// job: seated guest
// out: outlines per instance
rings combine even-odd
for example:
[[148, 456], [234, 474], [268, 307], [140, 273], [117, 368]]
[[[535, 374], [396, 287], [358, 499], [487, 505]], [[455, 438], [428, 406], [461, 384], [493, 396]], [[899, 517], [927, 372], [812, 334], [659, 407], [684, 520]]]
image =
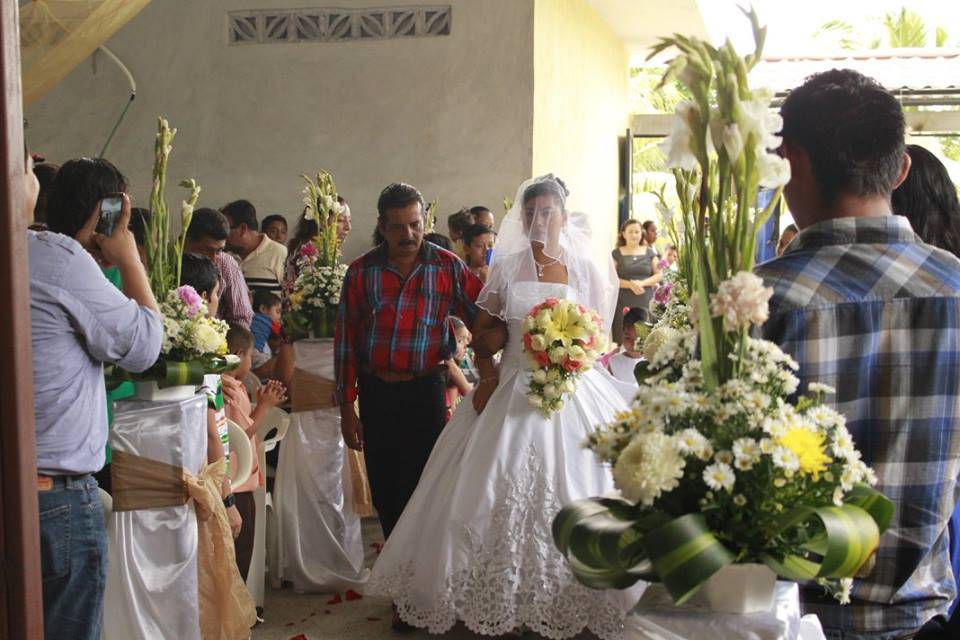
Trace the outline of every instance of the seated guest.
[[[105, 159], [82, 159], [65, 162], [54, 180], [47, 206], [48, 231], [28, 232], [33, 378], [44, 624], [48, 638], [78, 638], [94, 640], [100, 637], [104, 590], [107, 574], [107, 539], [97, 483], [91, 475], [104, 465], [108, 425], [103, 363], [113, 363], [131, 372], [142, 372], [157, 362], [164, 334], [158, 306], [129, 228], [131, 213], [129, 198], [124, 194], [121, 215], [109, 236], [96, 232], [102, 198], [126, 190], [126, 179]], [[33, 209], [38, 188], [28, 157], [28, 171], [23, 177], [28, 197], [26, 217]], [[98, 265], [115, 265], [121, 274], [122, 291], [107, 280]]]
[[[189, 285], [207, 302], [207, 312], [210, 317], [216, 317], [219, 303], [219, 275], [215, 266], [211, 260], [204, 255], [185, 253], [182, 260], [180, 285]], [[215, 463], [225, 457], [228, 440], [228, 432], [225, 413], [222, 400], [222, 391], [218, 389], [204, 388], [210, 399], [207, 410], [207, 464]], [[221, 494], [234, 538], [239, 535], [241, 524], [241, 517], [238, 509], [235, 505], [229, 476], [225, 476], [221, 488]]]
[[39, 184], [39, 192], [33, 214], [33, 223], [31, 228], [35, 230], [42, 230], [46, 228], [47, 211], [47, 203], [59, 165], [43, 161], [34, 165], [33, 171]]
[[254, 350], [252, 358], [253, 368], [257, 368], [265, 363], [273, 356], [269, 342], [272, 338], [280, 338], [281, 326], [281, 299], [268, 291], [260, 290], [253, 294], [253, 304], [255, 311], [254, 319], [251, 324], [251, 332], [254, 337]]
[[450, 316], [450, 321], [456, 340], [456, 350], [452, 358], [447, 361], [447, 410], [446, 419], [448, 422], [462, 398], [473, 390], [474, 385], [479, 379], [473, 360], [472, 351], [468, 348], [473, 336], [463, 321], [455, 316]]
[[677, 271], [679, 270], [678, 257], [678, 252], [676, 246], [672, 244], [668, 244], [664, 252], [663, 259], [660, 264], [661, 270]]
[[288, 229], [286, 219], [281, 215], [277, 214], [273, 214], [265, 217], [261, 223], [261, 231], [272, 240], [283, 245], [287, 244]]
[[777, 257], [781, 256], [798, 233], [798, 227], [794, 224], [790, 224], [782, 231], [776, 248], [776, 255]]
[[223, 251], [229, 232], [229, 225], [222, 213], [210, 208], [200, 208], [194, 211], [185, 241], [185, 251], [205, 256], [213, 262], [217, 270], [219, 278], [219, 292], [221, 300], [216, 316], [231, 324], [249, 328], [253, 315], [250, 299], [246, 283], [236, 260], [231, 256]]
[[442, 234], [434, 232], [432, 233], [428, 233], [424, 235], [424, 240], [448, 251], [454, 252], [454, 250], [449, 238]]
[[491, 229], [495, 229], [495, 217], [492, 211], [488, 208], [482, 205], [478, 205], [471, 208], [470, 212], [474, 217], [475, 223], [485, 226]]
[[467, 208], [463, 208], [449, 216], [447, 220], [448, 230], [448, 236], [451, 242], [454, 246], [458, 255], [463, 256], [463, 248], [462, 243], [464, 230], [469, 226], [476, 223], [474, 215]]
[[[236, 369], [222, 375], [223, 393], [227, 418], [241, 427], [250, 439], [251, 450], [257, 452], [260, 447], [256, 435], [270, 409], [283, 403], [286, 399], [286, 388], [278, 381], [272, 380], [258, 389], [256, 408], [252, 407], [242, 379], [251, 371], [251, 357], [253, 350], [253, 336], [250, 331], [240, 327], [232, 327], [227, 334], [228, 350], [241, 358], [241, 365]], [[246, 581], [253, 551], [256, 509], [252, 492], [259, 486], [264, 486], [265, 478], [259, 468], [259, 454], [255, 452], [252, 473], [246, 482], [233, 488], [233, 495], [243, 524], [235, 540], [236, 562], [242, 578]]]
[[227, 240], [227, 249], [240, 257], [240, 266], [248, 287], [252, 291], [263, 289], [279, 295], [282, 289], [287, 251], [285, 246], [271, 239], [259, 230], [255, 207], [247, 200], [237, 200], [224, 206], [221, 210], [229, 222], [230, 230]]
[[496, 233], [492, 228], [481, 224], [473, 224], [464, 229], [463, 235], [464, 259], [471, 271], [482, 281], [486, 281], [490, 254], [495, 246]]
[[622, 381], [630, 383], [636, 383], [635, 368], [643, 356], [642, 349], [642, 341], [639, 330], [649, 319], [648, 311], [638, 308], [632, 308], [623, 315], [623, 346], [607, 360], [608, 369], [613, 376]]
[[957, 593], [948, 555], [947, 523], [954, 508], [960, 462], [960, 378], [956, 364], [960, 359], [960, 259], [921, 241], [906, 218], [891, 214], [891, 192], [905, 179], [911, 164], [904, 145], [905, 120], [897, 99], [871, 79], [851, 70], [833, 70], [814, 75], [788, 95], [781, 109], [783, 120], [781, 152], [791, 165], [791, 179], [783, 192], [800, 232], [780, 256], [755, 270], [774, 291], [762, 333], [798, 361], [802, 392], [813, 380], [837, 388], [827, 399], [845, 416], [855, 444], [878, 477], [877, 489], [892, 499], [896, 508], [889, 528], [881, 537], [874, 568], [853, 583], [850, 605], [842, 606], [813, 584], [802, 587], [803, 610], [818, 616], [829, 638], [910, 638], [930, 619], [945, 612]]

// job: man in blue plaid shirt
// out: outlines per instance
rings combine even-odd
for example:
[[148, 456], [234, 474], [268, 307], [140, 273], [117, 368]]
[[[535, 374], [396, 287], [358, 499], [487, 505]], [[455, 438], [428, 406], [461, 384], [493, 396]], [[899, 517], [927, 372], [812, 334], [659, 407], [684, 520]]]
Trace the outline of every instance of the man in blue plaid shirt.
[[803, 611], [818, 614], [829, 639], [885, 639], [910, 637], [933, 616], [945, 613], [956, 592], [948, 551], [947, 523], [957, 501], [957, 479], [960, 463], [960, 263], [952, 254], [921, 242], [904, 217], [892, 215], [889, 195], [908, 173], [910, 162], [905, 150], [903, 113], [895, 98], [870, 79], [850, 70], [834, 70], [813, 76], [788, 96], [783, 106], [783, 155], [789, 160], [793, 176], [784, 193], [800, 232], [780, 258], [758, 266], [756, 271], [775, 291], [763, 333], [799, 361], [802, 384], [818, 381], [835, 387], [834, 406], [845, 415], [857, 446], [880, 480], [877, 488], [893, 500], [897, 508], [890, 529], [882, 536], [874, 570], [854, 583], [851, 605], [841, 606], [814, 584], [803, 588]]

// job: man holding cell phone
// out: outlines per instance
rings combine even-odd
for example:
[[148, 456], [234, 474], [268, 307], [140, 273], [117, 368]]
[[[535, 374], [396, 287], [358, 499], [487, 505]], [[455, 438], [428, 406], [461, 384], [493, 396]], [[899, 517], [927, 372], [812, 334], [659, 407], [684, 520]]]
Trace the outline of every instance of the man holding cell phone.
[[[107, 435], [107, 414], [103, 364], [108, 361], [135, 373], [151, 367], [159, 356], [163, 335], [161, 316], [129, 226], [131, 211], [123, 175], [107, 160], [82, 158], [65, 163], [56, 176], [47, 206], [48, 231], [28, 231], [33, 370], [44, 617], [46, 638], [99, 639], [107, 568], [107, 540], [97, 483], [92, 474], [103, 468]], [[106, 279], [100, 266], [117, 266], [122, 280], [122, 292]]]

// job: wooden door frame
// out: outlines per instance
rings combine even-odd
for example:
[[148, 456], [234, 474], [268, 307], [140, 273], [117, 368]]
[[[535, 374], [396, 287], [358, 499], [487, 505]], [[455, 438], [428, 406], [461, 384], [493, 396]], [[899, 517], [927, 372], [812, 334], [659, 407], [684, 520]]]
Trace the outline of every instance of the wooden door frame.
[[0, 561], [0, 637], [15, 640], [41, 640], [43, 636], [42, 593], [36, 475], [36, 459], [32, 372], [30, 306], [24, 184], [24, 150], [18, 2], [4, 0], [0, 5], [0, 150], [0, 306], [5, 317], [0, 323], [0, 548], [3, 552]]

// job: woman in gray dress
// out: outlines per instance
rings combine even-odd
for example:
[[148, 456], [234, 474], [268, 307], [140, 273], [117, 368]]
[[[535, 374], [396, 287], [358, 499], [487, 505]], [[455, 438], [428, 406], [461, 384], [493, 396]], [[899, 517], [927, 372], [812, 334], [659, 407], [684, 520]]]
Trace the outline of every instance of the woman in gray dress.
[[613, 341], [622, 342], [624, 308], [639, 308], [648, 311], [654, 287], [661, 279], [658, 257], [656, 251], [647, 243], [645, 231], [640, 222], [632, 218], [623, 223], [620, 229], [617, 248], [613, 250], [612, 254], [618, 274], [620, 287], [617, 307], [612, 330]]

